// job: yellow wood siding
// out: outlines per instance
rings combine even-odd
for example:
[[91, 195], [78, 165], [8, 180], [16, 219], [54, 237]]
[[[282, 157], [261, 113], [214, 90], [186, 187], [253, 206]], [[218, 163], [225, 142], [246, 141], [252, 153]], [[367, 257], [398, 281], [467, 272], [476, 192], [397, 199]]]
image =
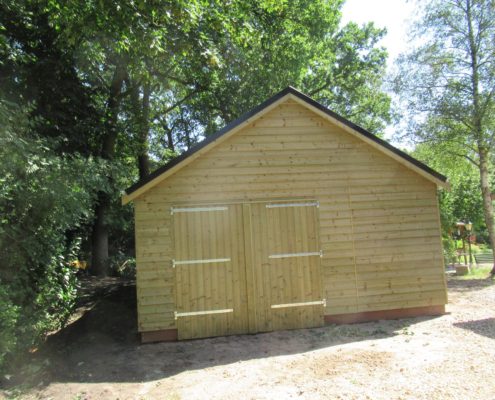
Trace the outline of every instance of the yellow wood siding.
[[248, 321], [246, 300], [246, 273], [244, 249], [244, 236], [241, 204], [218, 207], [186, 208], [173, 213], [175, 253], [174, 258], [175, 271], [176, 309], [178, 313], [177, 324], [179, 331], [179, 339], [215, 336], [226, 334], [246, 333], [248, 329]]
[[[260, 200], [300, 198], [316, 199], [320, 202], [319, 213], [323, 296], [327, 299], [326, 315], [445, 304], [446, 296], [435, 184], [293, 101], [289, 100], [266, 114], [139, 197], [135, 200], [139, 331], [174, 328], [175, 294], [172, 260], [174, 256], [170, 209], [178, 204], [239, 203]], [[244, 241], [253, 240], [245, 235]]]
[[303, 202], [288, 202], [255, 203], [250, 206], [253, 243], [254, 294], [256, 303], [256, 331], [314, 327], [323, 325], [323, 313], [321, 278], [320, 244], [318, 238], [318, 224], [317, 203], [313, 201]]

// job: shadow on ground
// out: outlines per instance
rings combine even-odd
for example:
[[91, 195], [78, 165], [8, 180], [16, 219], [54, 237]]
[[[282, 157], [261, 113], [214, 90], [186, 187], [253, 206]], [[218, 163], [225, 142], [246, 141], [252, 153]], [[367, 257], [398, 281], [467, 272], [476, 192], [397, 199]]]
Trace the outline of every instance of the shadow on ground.
[[495, 318], [487, 318], [485, 319], [468, 321], [464, 322], [454, 323], [453, 325], [457, 327], [472, 331], [477, 334], [488, 337], [488, 338], [495, 339]]
[[140, 344], [136, 327], [136, 297], [134, 284], [119, 284], [109, 291], [88, 311], [79, 319], [62, 330], [50, 337], [46, 344], [38, 353], [35, 362], [48, 364], [46, 370], [34, 385], [41, 384], [46, 385], [52, 382], [74, 382], [85, 383], [108, 382], [141, 382], [155, 380], [175, 375], [187, 370], [193, 370], [234, 363], [238, 361], [307, 352], [313, 350], [361, 340], [386, 338], [398, 334], [409, 325], [428, 319], [428, 317], [397, 320], [388, 324], [386, 329], [378, 322], [349, 325], [331, 325], [320, 328], [273, 332], [253, 335], [245, 335], [166, 343]]
[[490, 278], [482, 279], [462, 279], [455, 277], [448, 277], [448, 284], [449, 292], [458, 292], [469, 291], [483, 288], [491, 286], [495, 284], [494, 280]]

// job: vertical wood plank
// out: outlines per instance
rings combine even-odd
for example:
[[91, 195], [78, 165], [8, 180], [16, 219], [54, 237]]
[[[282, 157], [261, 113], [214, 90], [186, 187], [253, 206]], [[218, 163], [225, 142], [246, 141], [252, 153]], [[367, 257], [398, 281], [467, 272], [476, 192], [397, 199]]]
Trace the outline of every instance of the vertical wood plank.
[[255, 284], [255, 264], [254, 266], [255, 259], [254, 255], [253, 230], [251, 215], [252, 212], [250, 204], [242, 204], [244, 247], [246, 286], [247, 317], [248, 321], [249, 332], [254, 333], [258, 331], [257, 319], [257, 292]]
[[320, 282], [322, 278], [320, 268], [320, 257], [316, 255], [310, 256], [291, 256], [276, 258], [268, 258], [268, 255], [319, 252], [318, 233], [313, 231], [319, 227], [316, 221], [318, 213], [317, 207], [282, 207], [266, 208], [266, 204], [252, 205], [251, 220], [254, 243], [254, 263], [259, 272], [256, 275], [256, 290], [263, 291], [265, 296], [256, 295], [257, 305], [261, 311], [257, 313], [259, 330], [289, 329], [302, 327], [321, 326], [323, 322], [323, 307], [319, 305], [313, 305], [293, 307], [271, 308], [272, 304], [302, 303], [312, 301], [321, 301], [323, 297]]
[[[240, 283], [239, 270], [245, 266], [238, 264], [239, 257], [235, 242], [243, 238], [236, 240], [237, 218], [242, 218], [242, 214], [237, 215], [234, 207], [230, 206], [227, 211], [220, 210], [176, 213], [174, 220], [174, 233], [177, 238], [175, 249], [175, 256], [177, 261], [195, 261], [190, 263], [176, 265], [177, 282], [177, 312], [207, 311], [219, 309], [234, 309], [234, 313], [187, 316], [180, 316], [176, 324], [179, 330], [179, 338], [192, 338], [212, 336], [224, 334], [247, 332], [247, 322], [238, 317], [242, 314], [242, 310], [238, 307], [241, 297], [246, 296], [237, 289], [238, 295], [234, 296], [234, 282]], [[197, 262], [201, 260], [216, 259], [229, 258], [230, 262]]]
[[[230, 212], [231, 214], [233, 206], [229, 206], [228, 211], [219, 213], [220, 217], [219, 222], [220, 222], [221, 238], [219, 242], [218, 254], [223, 254], [231, 259], [231, 261], [219, 265], [219, 270], [223, 272], [219, 283], [221, 288], [223, 288], [223, 292], [222, 307], [226, 308], [233, 307], [235, 315], [239, 311], [234, 306], [232, 298], [232, 264], [234, 260], [232, 258], [232, 249], [230, 245], [231, 237], [229, 230]], [[227, 314], [222, 318], [220, 319], [222, 323], [222, 329], [229, 333], [233, 328], [232, 324], [233, 314]]]
[[[311, 299], [317, 298], [313, 295], [312, 288], [314, 283], [311, 278], [311, 272], [313, 269], [311, 263], [313, 262], [312, 258], [305, 260], [304, 259], [298, 260], [298, 272], [297, 270], [299, 285], [299, 290], [304, 301], [312, 301], [308, 299]], [[314, 207], [305, 207], [294, 211], [298, 216], [297, 220], [299, 224], [300, 233], [299, 237], [301, 241], [301, 248], [310, 250], [311, 251], [316, 251], [311, 249], [315, 249], [315, 245], [314, 241], [311, 241], [309, 237], [308, 226], [308, 221], [311, 220], [311, 213]], [[309, 308], [302, 313], [300, 324], [309, 325], [311, 320], [314, 319], [315, 311], [315, 307], [307, 307]], [[305, 264], [306, 262], [310, 263], [310, 267], [305, 269]]]

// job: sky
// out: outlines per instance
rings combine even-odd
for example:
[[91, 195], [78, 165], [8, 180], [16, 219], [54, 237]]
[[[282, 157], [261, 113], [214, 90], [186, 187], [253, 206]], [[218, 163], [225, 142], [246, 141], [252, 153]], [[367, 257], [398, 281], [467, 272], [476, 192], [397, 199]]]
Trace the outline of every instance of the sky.
[[414, 2], [403, 0], [346, 0], [342, 12], [342, 23], [345, 24], [351, 21], [361, 24], [368, 22], [374, 22], [377, 27], [385, 27], [387, 30], [387, 34], [380, 44], [388, 49], [389, 53], [389, 59], [388, 66], [397, 57], [400, 52], [404, 50], [407, 43], [407, 26], [410, 19], [414, 17]]

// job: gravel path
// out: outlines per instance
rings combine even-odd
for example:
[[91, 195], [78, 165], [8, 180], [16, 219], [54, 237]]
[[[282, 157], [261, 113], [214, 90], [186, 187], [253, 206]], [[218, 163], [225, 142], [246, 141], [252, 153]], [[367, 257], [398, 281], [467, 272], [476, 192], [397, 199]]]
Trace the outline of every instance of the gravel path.
[[37, 386], [22, 397], [31, 399], [299, 399], [495, 399], [495, 282], [484, 280], [458, 280], [450, 278], [448, 313], [442, 317], [409, 319], [327, 327], [313, 329], [208, 339], [183, 342], [141, 345], [135, 340], [133, 304], [125, 302], [133, 288], [123, 287], [120, 299], [115, 293], [102, 301], [83, 320], [51, 343], [52, 352], [47, 354], [52, 369]]

